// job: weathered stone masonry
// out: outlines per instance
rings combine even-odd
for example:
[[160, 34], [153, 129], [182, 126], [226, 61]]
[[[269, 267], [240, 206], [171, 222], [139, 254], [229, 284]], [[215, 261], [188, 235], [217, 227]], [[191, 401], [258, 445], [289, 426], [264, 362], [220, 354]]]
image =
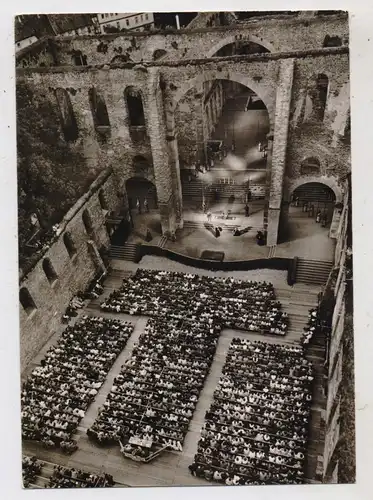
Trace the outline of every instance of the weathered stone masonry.
[[[96, 274], [102, 272], [103, 264], [99, 252], [109, 247], [109, 239], [105, 225], [105, 213], [100, 205], [99, 192], [104, 193], [108, 210], [118, 210], [121, 206], [121, 199], [117, 190], [115, 178], [111, 172], [103, 172], [87, 192], [69, 211], [60, 224], [60, 234], [30, 272], [25, 276], [20, 276], [20, 288], [25, 288], [31, 296], [35, 307], [27, 311], [20, 305], [20, 337], [21, 371], [23, 371], [53, 333], [61, 329], [61, 318], [71, 298], [79, 291], [84, 290]], [[43, 270], [43, 261], [48, 258], [56, 274], [56, 279], [53, 283], [49, 282]], [[88, 235], [84, 225], [82, 215], [85, 210], [89, 213], [89, 217], [92, 223], [92, 233]], [[64, 234], [68, 234], [74, 247], [75, 252], [70, 255], [64, 241]]]
[[263, 46], [273, 53], [278, 52], [295, 51], [322, 48], [326, 36], [338, 36], [344, 45], [348, 44], [348, 14], [337, 14], [333, 16], [321, 16], [304, 19], [300, 17], [278, 16], [271, 18], [260, 18], [224, 27], [188, 29], [177, 31], [164, 31], [144, 33], [116, 34], [56, 38], [39, 42], [32, 50], [28, 49], [19, 52], [17, 56], [18, 67], [53, 66], [70, 66], [74, 64], [73, 59], [74, 51], [78, 51], [87, 56], [87, 64], [91, 66], [108, 64], [129, 58], [135, 62], [154, 60], [154, 53], [158, 50], [166, 50], [166, 55], [162, 57], [162, 62], [185, 59], [195, 59], [214, 56], [219, 49], [238, 40], [248, 40]]
[[[135, 64], [124, 67], [91, 68], [85, 67], [27, 69], [17, 71], [30, 85], [42, 89], [47, 98], [55, 100], [54, 90], [58, 88], [67, 89], [78, 124], [79, 136], [74, 145], [84, 153], [88, 166], [97, 170], [109, 164], [117, 176], [118, 188], [125, 192], [125, 181], [136, 174], [133, 159], [139, 155], [144, 156], [152, 166], [147, 175], [147, 179], [155, 183], [160, 204], [163, 232], [168, 235], [182, 226], [182, 205], [179, 158], [177, 140], [178, 132], [175, 122], [175, 113], [181, 100], [190, 89], [202, 89], [205, 83], [220, 80], [227, 80], [243, 84], [255, 92], [264, 103], [268, 111], [271, 131], [274, 138], [268, 161], [272, 179], [268, 215], [268, 244], [276, 244], [280, 220], [281, 202], [289, 199], [292, 181], [299, 178], [301, 164], [307, 156], [316, 156], [321, 166], [320, 179], [329, 178], [335, 183], [349, 171], [349, 145], [343, 141], [349, 113], [348, 90], [348, 53], [344, 47], [305, 52], [230, 57], [191, 61]], [[304, 119], [304, 107], [308, 91], [319, 73], [328, 75], [329, 85], [323, 121], [314, 123]], [[106, 103], [110, 124], [110, 133], [101, 140], [95, 131], [89, 96], [92, 86], [98, 90]], [[145, 126], [139, 138], [129, 123], [128, 110], [124, 92], [130, 85], [141, 94], [145, 116]], [[313, 105], [309, 99], [308, 108]]]

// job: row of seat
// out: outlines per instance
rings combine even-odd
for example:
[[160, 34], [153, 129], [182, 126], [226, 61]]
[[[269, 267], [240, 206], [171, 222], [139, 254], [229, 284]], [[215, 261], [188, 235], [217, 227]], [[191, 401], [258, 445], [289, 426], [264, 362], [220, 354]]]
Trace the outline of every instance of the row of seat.
[[[88, 473], [78, 469], [71, 468], [55, 465], [47, 483], [44, 482], [45, 488], [93, 488], [112, 487], [115, 483], [113, 477], [109, 474], [97, 475], [99, 474]], [[22, 461], [22, 475], [24, 488], [33, 488], [38, 487], [37, 484], [39, 478], [43, 477], [43, 471], [47, 465], [44, 461], [38, 460], [35, 457], [23, 456]]]
[[288, 327], [288, 315], [281, 310], [281, 305], [276, 299], [273, 285], [265, 282], [244, 281], [231, 278], [221, 278], [173, 272], [138, 269], [136, 273], [124, 282], [120, 289], [115, 291], [101, 304], [101, 308], [105, 311], [154, 316], [176, 314], [176, 317], [197, 321], [199, 317], [209, 317], [211, 322], [215, 322], [227, 327], [282, 336], [286, 334]]
[[243, 484], [297, 484], [303, 481], [309, 418], [313, 377], [311, 364], [304, 357], [302, 348], [257, 342], [235, 338], [231, 344], [219, 383], [214, 395], [213, 403], [205, 416], [205, 420], [194, 461], [189, 467], [192, 474], [213, 481], [236, 485]]
[[126, 344], [133, 330], [133, 325], [128, 322], [123, 322], [116, 319], [108, 319], [84, 316], [81, 321], [65, 329], [55, 346], [50, 347], [40, 365], [35, 368], [24, 384], [21, 397], [22, 411], [22, 434], [24, 439], [41, 441], [48, 447], [59, 446], [65, 451], [72, 452], [77, 448], [73, 436], [80, 421], [84, 416], [86, 410], [95, 397], [113, 363]]
[[134, 441], [145, 442], [152, 446], [166, 446], [180, 452], [192, 416], [214, 355], [220, 331], [220, 325], [210, 325], [208, 321], [201, 320], [195, 324], [188, 321], [171, 320], [167, 318], [149, 319], [144, 333], [140, 336], [138, 344], [134, 348], [131, 357], [122, 368], [92, 428], [88, 430], [88, 435], [101, 443], [111, 443], [119, 440], [127, 445]]

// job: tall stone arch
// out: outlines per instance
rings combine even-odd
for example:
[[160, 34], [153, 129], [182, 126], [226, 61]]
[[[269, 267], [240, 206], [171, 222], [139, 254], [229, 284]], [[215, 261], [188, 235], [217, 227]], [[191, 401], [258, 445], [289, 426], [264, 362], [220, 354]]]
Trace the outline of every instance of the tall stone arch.
[[290, 201], [292, 193], [294, 192], [296, 188], [305, 184], [310, 183], [319, 183], [329, 187], [334, 193], [336, 198], [336, 203], [342, 202], [343, 198], [343, 192], [338, 182], [337, 178], [331, 176], [309, 175], [304, 175], [295, 179], [289, 180], [286, 184], [284, 194], [284, 198], [286, 201]]
[[193, 77], [180, 86], [174, 95], [172, 101], [172, 109], [175, 110], [179, 101], [190, 89], [194, 88], [198, 89], [202, 88], [203, 83], [207, 81], [222, 80], [227, 80], [238, 83], [254, 91], [266, 106], [269, 116], [271, 128], [274, 122], [275, 101], [271, 96], [271, 94], [266, 86], [262, 84], [249, 75], [237, 72], [228, 71], [221, 71], [214, 69], [216, 70], [209, 70], [198, 73], [195, 77]]
[[316, 176], [308, 175], [306, 176], [301, 176], [296, 179], [292, 180], [288, 182], [284, 191], [284, 200], [289, 201], [293, 192], [294, 192], [296, 188], [309, 183], [319, 183], [324, 185], [330, 188], [333, 192], [335, 196], [335, 205], [329, 232], [329, 238], [336, 238], [337, 236], [341, 213], [337, 206], [337, 205], [343, 201], [343, 191], [339, 183], [337, 178], [330, 176]]
[[270, 52], [278, 52], [279, 48], [274, 46], [273, 44], [261, 38], [254, 35], [249, 35], [243, 34], [242, 38], [238, 38], [237, 35], [232, 34], [216, 43], [209, 49], [205, 56], [206, 58], [210, 58], [214, 56], [220, 49], [226, 46], [234, 43], [237, 41], [243, 41], [252, 42], [262, 46], [266, 48]]

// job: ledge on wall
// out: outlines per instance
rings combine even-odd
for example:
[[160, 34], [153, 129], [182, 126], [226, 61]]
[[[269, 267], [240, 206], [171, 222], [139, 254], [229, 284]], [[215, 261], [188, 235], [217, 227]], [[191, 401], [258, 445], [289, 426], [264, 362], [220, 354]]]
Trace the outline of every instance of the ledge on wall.
[[41, 251], [36, 254], [34, 258], [26, 269], [19, 269], [19, 281], [24, 280], [31, 271], [32, 271], [39, 261], [45, 254], [53, 243], [57, 241], [66, 228], [68, 224], [79, 211], [93, 195], [105, 182], [109, 178], [113, 171], [111, 167], [102, 172], [90, 186], [86, 193], [82, 196], [78, 200], [65, 215], [58, 225], [58, 230], [55, 235]]
[[[177, 61], [145, 61], [141, 63], [144, 68], [153, 67], [173, 67], [196, 66], [213, 63], [216, 68], [217, 63], [230, 62], [236, 63], [241, 62], [266, 62], [292, 58], [323, 57], [330, 55], [343, 55], [349, 53], [349, 46], [342, 46], [340, 47], [322, 48], [283, 52], [232, 56], [195, 59], [184, 59]], [[76, 73], [102, 69], [135, 69], [139, 66], [139, 62], [129, 62], [120, 64], [104, 64], [88, 66], [66, 66], [20, 67], [16, 68], [17, 76], [26, 75], [32, 73], [67, 73], [72, 72]]]

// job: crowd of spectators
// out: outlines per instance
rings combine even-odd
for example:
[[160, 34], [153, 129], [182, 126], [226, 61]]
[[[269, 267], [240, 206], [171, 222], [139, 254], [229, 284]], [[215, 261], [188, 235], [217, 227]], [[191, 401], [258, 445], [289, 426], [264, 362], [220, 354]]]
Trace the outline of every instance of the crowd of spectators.
[[55, 466], [48, 485], [45, 487], [50, 488], [95, 488], [112, 487], [115, 483], [112, 476], [108, 474], [98, 475], [99, 474], [88, 473], [81, 470], [72, 468], [72, 469], [60, 466]]
[[146, 458], [154, 450], [153, 445], [181, 451], [183, 442], [200, 393], [212, 362], [220, 332], [223, 326], [278, 335], [285, 335], [288, 324], [287, 314], [281, 311], [281, 305], [276, 299], [273, 285], [269, 283], [237, 280], [229, 277], [213, 277], [175, 272], [140, 269], [134, 275], [124, 281], [120, 289], [113, 292], [100, 306], [104, 311], [146, 315], [152, 317], [133, 351], [132, 356], [122, 368], [104, 405], [88, 434], [92, 438], [103, 444], [121, 441], [124, 452]]
[[104, 290], [102, 284], [103, 280], [107, 274], [105, 273], [98, 278], [96, 278], [92, 281], [84, 292], [78, 292], [77, 295], [72, 298], [62, 318], [62, 322], [66, 324], [69, 323], [70, 319], [78, 315], [78, 311], [84, 307], [86, 300], [91, 300], [97, 298], [102, 294]]
[[232, 342], [212, 404], [205, 417], [205, 421], [194, 462], [189, 467], [192, 474], [210, 481], [215, 481], [228, 485], [269, 484], [301, 484], [304, 477], [304, 467], [311, 400], [312, 366], [305, 358], [301, 347], [276, 345], [236, 338]]
[[96, 395], [113, 363], [126, 344], [133, 330], [133, 324], [113, 319], [83, 316], [81, 321], [72, 326], [68, 326], [64, 331], [56, 344], [49, 348], [45, 357], [34, 370], [23, 385], [21, 396], [22, 435], [24, 439], [40, 441], [47, 447], [59, 446], [63, 451], [72, 452], [77, 448], [73, 436], [80, 421], [84, 416], [88, 407]]
[[[155, 318], [149, 320], [145, 330], [133, 350], [131, 358], [123, 365], [120, 374], [115, 378], [113, 386], [91, 429], [87, 431], [88, 435], [100, 443], [111, 443], [121, 441], [124, 445], [123, 452], [145, 458], [160, 446], [180, 451], [201, 390], [212, 362], [221, 328], [218, 324], [213, 322], [213, 312], [202, 314], [197, 322], [175, 318]], [[140, 441], [144, 446], [137, 446]]]
[[214, 322], [223, 326], [275, 335], [285, 335], [288, 327], [288, 318], [286, 313], [282, 311], [280, 302], [276, 301], [275, 293], [272, 283], [238, 280], [228, 277], [213, 277], [175, 272], [138, 269], [136, 273], [124, 282], [120, 289], [115, 291], [101, 304], [101, 308], [105, 311], [154, 316], [164, 316], [188, 319], [195, 322], [204, 314], [208, 314]]
[[306, 327], [304, 327], [301, 342], [303, 346], [307, 346], [310, 342], [316, 330], [320, 325], [320, 321], [317, 308], [314, 308], [309, 311], [308, 320], [308, 322]]
[[23, 484], [24, 488], [28, 488], [32, 484], [34, 483], [37, 475], [39, 475], [43, 464], [34, 457], [22, 456], [22, 474]]
[[327, 339], [330, 335], [332, 319], [328, 310], [325, 315], [325, 306], [324, 308], [324, 312], [320, 306], [316, 308], [313, 308], [309, 310], [307, 326], [304, 327], [301, 339], [301, 343], [305, 349], [310, 344], [316, 344], [320, 342], [320, 338]]
[[[81, 488], [104, 487], [112, 487], [115, 483], [113, 477], [108, 474], [99, 475], [85, 472], [78, 469], [64, 467], [55, 465], [52, 473], [49, 477], [49, 482], [45, 484], [45, 488]], [[22, 471], [24, 488], [32, 488], [37, 480], [37, 476], [43, 477], [43, 469], [46, 464], [42, 461], [36, 459], [36, 457], [32, 457], [24, 456], [22, 460]]]

